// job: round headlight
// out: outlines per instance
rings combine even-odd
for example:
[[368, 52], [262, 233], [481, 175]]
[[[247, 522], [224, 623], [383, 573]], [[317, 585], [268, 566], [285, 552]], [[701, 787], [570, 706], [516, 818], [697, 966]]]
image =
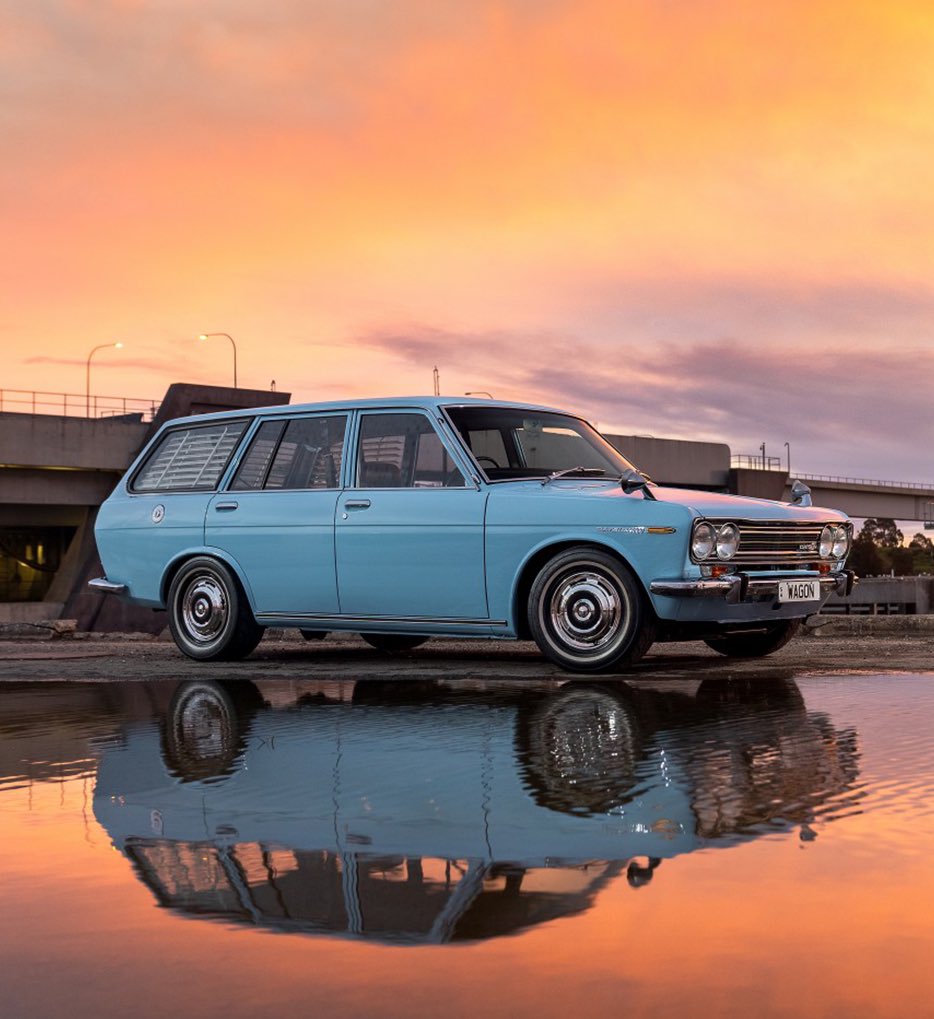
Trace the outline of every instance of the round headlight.
[[727, 523], [718, 528], [716, 539], [716, 549], [718, 558], [722, 560], [727, 560], [732, 558], [735, 554], [739, 545], [740, 535], [738, 527], [731, 523]]
[[694, 527], [691, 549], [693, 557], [697, 560], [704, 560], [712, 553], [716, 542], [716, 532], [712, 525], [706, 522], [701, 522]]
[[837, 530], [835, 526], [829, 524], [824, 526], [821, 532], [819, 540], [819, 555], [823, 558], [829, 558], [833, 549], [837, 534]]
[[835, 535], [832, 550], [832, 554], [835, 559], [844, 559], [850, 550], [850, 533], [848, 528], [844, 525], [838, 525], [835, 529]]

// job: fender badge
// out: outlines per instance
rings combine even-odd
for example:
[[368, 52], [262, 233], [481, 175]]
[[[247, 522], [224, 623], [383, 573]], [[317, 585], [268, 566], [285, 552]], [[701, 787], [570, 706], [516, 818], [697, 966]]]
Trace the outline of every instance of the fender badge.
[[154, 524], [158, 524], [161, 523], [165, 515], [165, 507], [161, 504], [154, 507], [151, 514], [151, 519]]

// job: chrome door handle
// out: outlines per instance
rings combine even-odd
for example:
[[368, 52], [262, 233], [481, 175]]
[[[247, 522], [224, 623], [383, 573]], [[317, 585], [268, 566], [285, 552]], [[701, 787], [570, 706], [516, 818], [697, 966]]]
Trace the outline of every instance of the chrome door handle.
[[235, 501], [230, 502], [222, 502], [216, 503], [214, 507], [216, 512], [227, 511], [232, 511], [237, 509], [239, 504]]
[[369, 499], [360, 499], [356, 500], [347, 500], [344, 504], [344, 509], [365, 509], [370, 507], [371, 503]]

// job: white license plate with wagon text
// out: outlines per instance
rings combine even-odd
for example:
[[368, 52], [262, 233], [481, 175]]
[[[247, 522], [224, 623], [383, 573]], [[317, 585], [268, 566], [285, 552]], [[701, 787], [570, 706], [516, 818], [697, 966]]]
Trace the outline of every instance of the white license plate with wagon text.
[[779, 582], [778, 595], [778, 603], [783, 603], [818, 601], [821, 597], [819, 580], [786, 581]]

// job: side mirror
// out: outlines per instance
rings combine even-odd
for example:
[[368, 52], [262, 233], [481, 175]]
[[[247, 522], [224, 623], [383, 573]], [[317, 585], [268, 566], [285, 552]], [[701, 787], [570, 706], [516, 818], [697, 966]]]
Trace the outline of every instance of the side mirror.
[[626, 494], [631, 494], [637, 491], [641, 490], [645, 498], [655, 501], [656, 498], [649, 488], [648, 479], [635, 469], [629, 468], [624, 471], [620, 478], [620, 483], [623, 490]]
[[791, 489], [792, 504], [803, 507], [812, 507], [811, 490], [805, 483], [798, 479], [793, 482]]

